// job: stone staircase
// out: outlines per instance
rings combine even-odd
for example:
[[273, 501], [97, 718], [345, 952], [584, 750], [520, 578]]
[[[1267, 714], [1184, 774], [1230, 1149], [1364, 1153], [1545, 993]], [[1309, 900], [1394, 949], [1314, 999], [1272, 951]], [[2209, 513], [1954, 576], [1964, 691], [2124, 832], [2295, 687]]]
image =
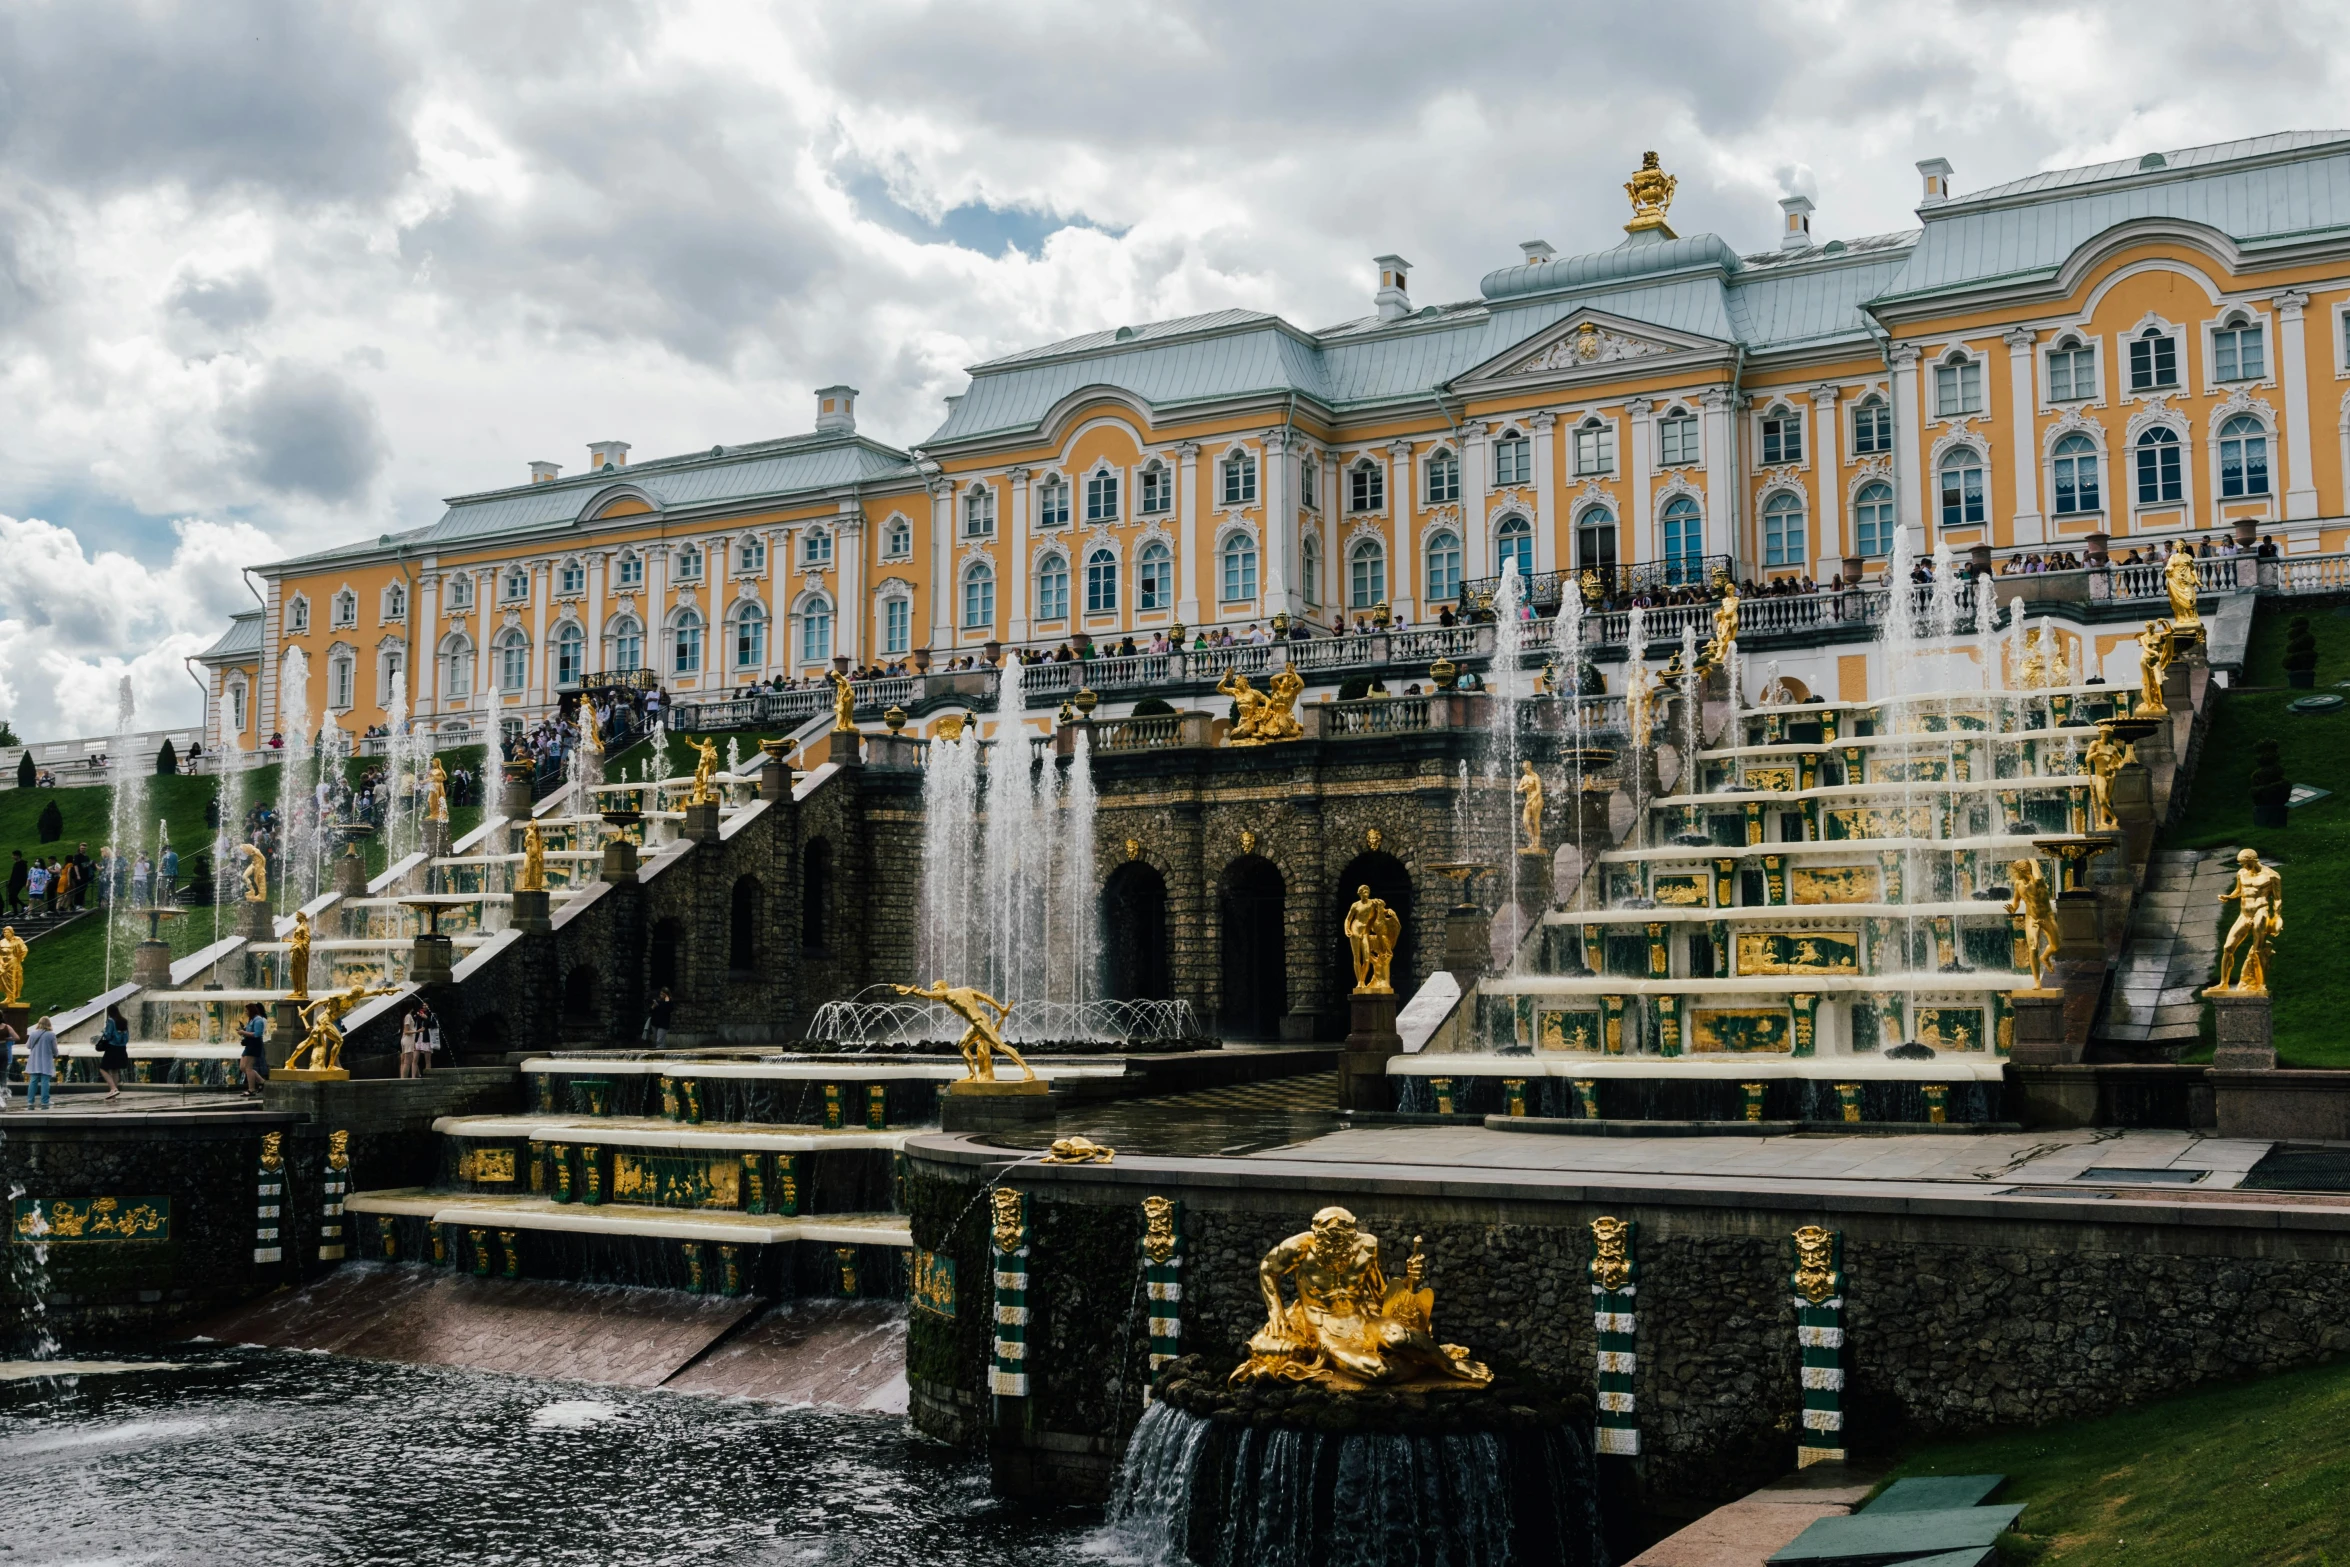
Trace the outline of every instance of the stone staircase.
[[2121, 1050], [2138, 1059], [2171, 1060], [2196, 1043], [2201, 1007], [2198, 992], [2210, 982], [2217, 956], [2222, 908], [2217, 895], [2231, 884], [2235, 851], [2233, 847], [2207, 851], [2166, 851], [2150, 857], [2145, 886], [2137, 899], [2126, 943], [2092, 1037], [2100, 1045]]

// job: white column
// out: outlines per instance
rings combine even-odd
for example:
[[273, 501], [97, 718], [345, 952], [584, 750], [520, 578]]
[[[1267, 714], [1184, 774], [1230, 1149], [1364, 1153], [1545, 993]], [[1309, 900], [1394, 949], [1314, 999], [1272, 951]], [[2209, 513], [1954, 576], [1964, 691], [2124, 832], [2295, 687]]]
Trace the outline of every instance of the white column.
[[1622, 558], [1629, 564], [1643, 564], [1658, 557], [1652, 516], [1654, 469], [1657, 458], [1654, 414], [1656, 405], [1646, 398], [1635, 398], [1625, 404], [1630, 423], [1627, 467], [1630, 477], [1630, 503], [1628, 520], [1632, 546], [1628, 556]]
[[1534, 521], [1534, 571], [1539, 572], [1556, 571], [1560, 557], [1555, 537], [1557, 529], [1557, 455], [1555, 439], [1556, 414], [1546, 410], [1535, 414], [1528, 421], [1532, 433], [1532, 455], [1536, 485], [1536, 517]]
[[1911, 548], [1920, 555], [1926, 552], [1926, 499], [1920, 389], [1920, 349], [1913, 344], [1892, 344], [1887, 352], [1894, 401], [1896, 486], [1901, 512], [1900, 525], [1909, 531]]
[[609, 667], [603, 637], [604, 612], [603, 602], [610, 556], [598, 551], [583, 558], [584, 584], [581, 612], [582, 618], [584, 674], [598, 672]]
[[1298, 611], [1294, 564], [1298, 524], [1295, 485], [1292, 470], [1296, 459], [1288, 431], [1279, 428], [1266, 431], [1261, 438], [1263, 454], [1261, 469], [1263, 483], [1264, 595], [1260, 607], [1262, 615]]
[[732, 652], [725, 623], [729, 600], [727, 589], [727, 573], [731, 563], [732, 539], [722, 537], [704, 541], [704, 564], [707, 598], [704, 675], [699, 688], [706, 692], [721, 692], [733, 683]]
[[1490, 453], [1486, 430], [1481, 422], [1463, 425], [1460, 458], [1462, 520], [1465, 553], [1464, 578], [1478, 579], [1494, 575], [1492, 539], [1485, 518]]
[[420, 667], [412, 672], [413, 698], [409, 706], [412, 718], [437, 712], [439, 617], [439, 578], [429, 560], [420, 564], [415, 603], [411, 606], [416, 630], [415, 657]]
[[[951, 656], [954, 640], [954, 543], [958, 526], [956, 489], [952, 481], [941, 476], [930, 481], [931, 515], [931, 605], [928, 623], [915, 646], [933, 649], [938, 664]], [[779, 563], [777, 602], [779, 611], [784, 601], [782, 567]]]
[[1409, 625], [1415, 618], [1417, 565], [1416, 489], [1413, 442], [1402, 438], [1387, 447], [1391, 459], [1389, 479], [1390, 514], [1393, 521], [1390, 557], [1390, 603], [1396, 623]]
[[770, 677], [787, 669], [788, 640], [785, 619], [790, 560], [788, 529], [770, 529], [763, 535], [766, 545], [766, 591], [761, 600], [768, 616], [769, 628], [763, 678]]
[[2287, 486], [2284, 515], [2288, 520], [2318, 517], [2320, 510], [2312, 472], [2304, 312], [2310, 295], [2298, 290], [2279, 294], [2273, 299], [2279, 323], [2280, 366], [2285, 404], [2284, 468]]
[[1177, 487], [1178, 533], [1177, 593], [1176, 620], [1187, 627], [1195, 627], [1200, 623], [1201, 586], [1207, 568], [1200, 557], [1199, 512], [1204, 480], [1199, 445], [1189, 441], [1176, 443], [1170, 451], [1170, 469]]
[[[1812, 457], [1818, 495], [1816, 523], [1817, 556], [1846, 553], [1842, 535], [1839, 393], [1838, 386], [1823, 383], [1809, 389], [1813, 404], [1812, 431]], [[1811, 574], [1816, 578], [1835, 574], [1815, 569], [1825, 561], [1816, 559]]]
[[257, 746], [265, 744], [270, 733], [276, 731], [278, 669], [282, 656], [280, 633], [284, 606], [283, 585], [278, 579], [268, 579], [263, 622], [263, 643], [255, 687], [253, 709], [254, 731]]
[[[1324, 452], [1315, 459], [1320, 465], [1322, 506], [1319, 524], [1326, 577], [1322, 585], [1323, 604], [1320, 608], [1325, 617], [1339, 613], [1345, 601], [1340, 589], [1343, 574], [1339, 564], [1341, 541], [1341, 488], [1343, 469], [1336, 452]], [[1392, 504], [1400, 498], [1391, 496], [1391, 516], [1395, 514]]]
[[1712, 387], [1700, 394], [1704, 410], [1702, 434], [1706, 494], [1706, 553], [1725, 553], [1732, 557], [1732, 575], [1739, 575], [1738, 567], [1752, 558], [1746, 555], [1738, 501], [1742, 480], [1737, 454], [1736, 409], [1741, 400], [1733, 387]]
[[673, 650], [665, 629], [669, 583], [668, 567], [669, 550], [666, 544], [644, 548], [645, 666], [659, 683], [666, 686], [670, 683], [670, 663]]
[[[2011, 539], [2015, 546], [2043, 543], [2046, 537], [2045, 519], [2039, 503], [2036, 428], [2036, 399], [2034, 355], [2036, 332], [2030, 327], [2016, 327], [2002, 335], [2009, 348], [2010, 391], [2015, 507]], [[1995, 542], [1994, 536], [1986, 530], [1986, 542]]]
[[1009, 514], [998, 528], [999, 538], [1009, 539], [1009, 548], [997, 551], [1000, 601], [1006, 617], [1006, 641], [1015, 645], [1027, 642], [1030, 635], [1028, 600], [1029, 541], [1031, 532], [1032, 470], [1015, 466], [1006, 473], [1011, 482]]
[[865, 615], [870, 609], [865, 600], [863, 561], [865, 541], [864, 519], [856, 501], [843, 501], [838, 519], [835, 540], [835, 559], [838, 602], [836, 609], [836, 654], [847, 656], [854, 665], [863, 661]]
[[483, 715], [483, 734], [494, 741], [496, 708], [500, 702], [496, 661], [491, 642], [495, 609], [496, 575], [494, 568], [474, 571], [474, 601], [476, 621], [474, 678], [472, 684], [479, 697], [478, 706]]

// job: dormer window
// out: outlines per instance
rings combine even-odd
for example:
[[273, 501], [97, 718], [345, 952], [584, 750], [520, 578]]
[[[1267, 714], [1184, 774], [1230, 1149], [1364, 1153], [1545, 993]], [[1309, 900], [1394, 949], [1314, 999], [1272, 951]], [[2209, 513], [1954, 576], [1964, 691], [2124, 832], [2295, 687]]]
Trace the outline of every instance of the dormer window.
[[1613, 425], [1605, 420], [1595, 417], [1586, 420], [1574, 430], [1575, 470], [1578, 476], [1592, 476], [1612, 473], [1615, 469], [1615, 433]]
[[404, 584], [396, 582], [387, 586], [383, 594], [382, 613], [384, 620], [395, 620], [404, 618], [407, 612], [407, 592]]
[[1143, 515], [1155, 515], [1167, 513], [1173, 509], [1173, 475], [1171, 469], [1155, 461], [1143, 467], [1140, 477], [1140, 509]]
[[1048, 529], [1067, 526], [1070, 519], [1070, 503], [1068, 486], [1056, 477], [1045, 479], [1039, 488], [1039, 527]]
[[1936, 415], [1944, 418], [1980, 413], [1983, 407], [1982, 367], [1980, 362], [1955, 351], [1945, 360], [1934, 368]]
[[764, 571], [767, 560], [767, 546], [764, 539], [754, 536], [739, 541], [736, 554], [738, 572], [748, 575]]
[[1425, 465], [1425, 491], [1427, 504], [1433, 505], [1457, 502], [1460, 498], [1459, 465], [1456, 456], [1448, 450], [1438, 450], [1430, 455]]
[[1253, 504], [1257, 497], [1257, 466], [1255, 457], [1245, 452], [1236, 452], [1225, 458], [1220, 466], [1222, 505], [1235, 506]]
[[584, 566], [577, 560], [566, 560], [559, 566], [557, 576], [559, 595], [563, 597], [578, 597], [584, 593], [585, 579]]
[[527, 599], [529, 592], [529, 574], [525, 568], [515, 567], [507, 570], [501, 578], [501, 598], [509, 604]]
[[964, 499], [964, 532], [966, 537], [982, 537], [992, 535], [995, 528], [995, 499], [992, 487], [981, 485], [969, 490]]
[[1513, 430], [1504, 433], [1494, 446], [1494, 482], [1497, 487], [1526, 485], [1531, 479], [1530, 441], [1520, 432]]
[[1090, 525], [1115, 521], [1119, 515], [1119, 476], [1114, 470], [1101, 469], [1086, 478], [1086, 517]]
[[1782, 411], [1765, 417], [1761, 422], [1762, 461], [1767, 467], [1801, 463], [1803, 456], [1802, 420], [1799, 414]]
[[820, 527], [808, 529], [803, 538], [802, 555], [803, 565], [810, 568], [822, 568], [831, 564], [833, 557], [833, 542], [829, 531]]
[[2176, 342], [2172, 336], [2160, 327], [2149, 327], [2129, 343], [2131, 390], [2139, 392], [2175, 387], [2178, 383]]
[[355, 627], [357, 621], [357, 595], [347, 588], [338, 592], [331, 601], [332, 625], [337, 628]]
[[912, 554], [912, 531], [910, 523], [901, 517], [890, 520], [884, 535], [884, 555], [886, 559], [898, 560], [910, 558]]
[[2213, 334], [2213, 376], [2216, 381], [2258, 380], [2265, 376], [2265, 349], [2262, 326], [2243, 313], [2237, 313]]
[[1856, 455], [1870, 455], [1888, 453], [1892, 450], [1892, 422], [1890, 409], [1882, 397], [1871, 393], [1855, 406], [1853, 448]]
[[309, 631], [310, 614], [307, 598], [297, 594], [290, 602], [287, 613], [287, 623], [289, 631], [297, 634]]
[[1348, 509], [1356, 513], [1379, 511], [1385, 506], [1384, 472], [1380, 465], [1366, 457], [1348, 469]]
[[704, 559], [702, 550], [697, 545], [687, 544], [680, 548], [677, 557], [677, 576], [679, 581], [695, 581], [702, 577], [704, 569]]
[[623, 588], [640, 588], [644, 581], [644, 564], [642, 558], [632, 553], [624, 553], [618, 558], [616, 570], [616, 586]]

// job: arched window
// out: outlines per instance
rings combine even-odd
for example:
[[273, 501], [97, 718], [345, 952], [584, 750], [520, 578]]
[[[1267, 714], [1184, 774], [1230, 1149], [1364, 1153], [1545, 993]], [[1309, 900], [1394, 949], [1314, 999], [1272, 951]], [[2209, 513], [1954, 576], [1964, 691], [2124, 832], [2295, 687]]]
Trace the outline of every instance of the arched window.
[[833, 607], [830, 600], [821, 595], [814, 595], [806, 601], [800, 612], [801, 630], [800, 658], [803, 664], [827, 662], [833, 655]]
[[1046, 478], [1039, 487], [1039, 526], [1047, 529], [1065, 526], [1069, 523], [1069, 489], [1058, 477]]
[[354, 626], [357, 621], [357, 595], [347, 588], [336, 593], [332, 600], [332, 623], [336, 628]]
[[754, 535], [740, 540], [737, 547], [736, 563], [738, 572], [746, 575], [763, 571], [766, 565], [767, 547], [765, 540]]
[[1440, 529], [1429, 536], [1426, 546], [1426, 571], [1427, 599], [1433, 603], [1459, 599], [1462, 565], [1462, 552], [1459, 536], [1448, 529]]
[[701, 579], [704, 569], [703, 551], [696, 545], [689, 543], [680, 548], [677, 555], [677, 578], [681, 581], [692, 581]]
[[289, 632], [296, 634], [306, 633], [309, 629], [309, 605], [306, 597], [297, 594], [289, 603], [286, 618]]
[[405, 617], [407, 610], [407, 593], [404, 583], [394, 582], [385, 589], [383, 597], [383, 618], [388, 619], [399, 619]]
[[1950, 450], [1943, 458], [1939, 472], [1942, 527], [1947, 529], [1978, 525], [1984, 521], [1983, 467], [1979, 453], [1973, 447], [1961, 445]]
[[1114, 470], [1098, 469], [1086, 478], [1086, 516], [1089, 523], [1116, 521], [1119, 515], [1119, 476]]
[[2101, 505], [2099, 460], [2095, 444], [2086, 434], [2074, 433], [2065, 436], [2056, 443], [2052, 456], [2052, 474], [2055, 514], [2062, 515], [2099, 511]]
[[2160, 426], [2146, 429], [2139, 438], [2136, 449], [2137, 499], [2141, 505], [2177, 502], [2183, 500], [2183, 480], [2180, 443], [2174, 431]]
[[[623, 588], [637, 588], [642, 586], [644, 581], [644, 563], [641, 557], [632, 552], [626, 552], [619, 556], [616, 563], [616, 586]], [[466, 588], [467, 598], [471, 597], [469, 583]]]
[[1530, 580], [1533, 572], [1533, 544], [1531, 524], [1522, 516], [1513, 514], [1503, 520], [1497, 532], [1497, 564], [1500, 574], [1507, 575], [1513, 563], [1522, 578]]
[[229, 728], [232, 733], [242, 733], [247, 727], [248, 686], [241, 677], [228, 682], [227, 692]]
[[451, 698], [462, 698], [470, 694], [474, 683], [474, 647], [470, 639], [459, 632], [443, 640], [440, 649], [439, 683], [443, 696]]
[[559, 596], [577, 597], [583, 594], [585, 574], [583, 565], [575, 559], [565, 561], [560, 564], [557, 575]]
[[1432, 505], [1458, 502], [1460, 493], [1458, 460], [1454, 453], [1440, 449], [1430, 454], [1425, 463], [1425, 502]]
[[1154, 541], [1144, 545], [1139, 554], [1137, 568], [1138, 609], [1146, 611], [1171, 609], [1174, 601], [1171, 552], [1165, 543]]
[[1366, 457], [1351, 466], [1348, 472], [1348, 502], [1350, 511], [1359, 513], [1381, 510], [1385, 504], [1385, 475], [1381, 465]]
[[1257, 466], [1255, 456], [1245, 452], [1236, 452], [1225, 458], [1219, 466], [1222, 504], [1228, 506], [1254, 504], [1257, 494]]
[[968, 491], [964, 499], [964, 530], [966, 538], [993, 535], [995, 523], [995, 496], [991, 486], [979, 485]]
[[756, 603], [746, 603], [738, 610], [735, 627], [734, 648], [734, 664], [737, 670], [757, 670], [766, 664], [767, 636], [767, 617], [762, 606]]
[[1523, 434], [1513, 429], [1505, 432], [1494, 444], [1494, 482], [1496, 486], [1524, 485], [1531, 482], [1530, 442]]
[[1892, 449], [1892, 425], [1890, 409], [1882, 397], [1871, 393], [1859, 401], [1854, 410], [1854, 454], [1861, 455], [1889, 453]]
[[992, 629], [994, 622], [995, 596], [995, 581], [992, 569], [986, 562], [975, 562], [967, 569], [962, 583], [962, 625], [965, 630]]
[[1386, 555], [1383, 545], [1374, 539], [1361, 539], [1350, 548], [1348, 560], [1350, 608], [1369, 609], [1386, 599]]
[[613, 631], [613, 654], [614, 668], [621, 672], [634, 672], [643, 669], [644, 642], [642, 625], [635, 618], [623, 616], [615, 625]]
[[1688, 496], [1677, 496], [1667, 503], [1661, 515], [1667, 580], [1676, 585], [1702, 581], [1704, 545], [1702, 514], [1696, 501]]
[[1140, 477], [1140, 510], [1145, 515], [1165, 514], [1173, 509], [1173, 471], [1154, 459], [1142, 469]]
[[1862, 487], [1855, 499], [1856, 551], [1865, 558], [1890, 554], [1896, 517], [1894, 492], [1889, 484], [1872, 482]]
[[1801, 566], [1806, 558], [1805, 517], [1801, 499], [1792, 493], [1780, 490], [1765, 502], [1762, 519], [1765, 566]]
[[1118, 594], [1118, 575], [1116, 557], [1107, 547], [1092, 550], [1085, 559], [1086, 607], [1089, 614], [1113, 613], [1117, 608]]
[[1068, 617], [1070, 580], [1066, 558], [1057, 551], [1044, 555], [1038, 569], [1036, 596], [1036, 618], [1040, 621], [1061, 621]]
[[703, 661], [704, 624], [698, 612], [686, 608], [678, 613], [673, 623], [672, 672], [679, 675], [699, 674]]
[[807, 529], [803, 537], [803, 564], [810, 567], [822, 567], [830, 564], [833, 557], [832, 539], [829, 531], [821, 527]]
[[528, 680], [529, 644], [525, 635], [518, 629], [510, 629], [501, 636], [497, 645], [500, 690], [509, 693], [520, 692], [526, 688]]
[[1319, 534], [1309, 530], [1304, 536], [1301, 546], [1301, 588], [1305, 603], [1310, 607], [1320, 607], [1322, 602], [1321, 591], [1322, 549]]
[[558, 630], [555, 642], [555, 684], [563, 689], [577, 687], [583, 680], [585, 637], [579, 625], [567, 622]]
[[2223, 498], [2262, 496], [2270, 493], [2266, 428], [2252, 415], [2238, 415], [2227, 420], [2220, 430], [2220, 493]]
[[1612, 569], [1617, 559], [1617, 522], [1607, 508], [1594, 506], [1587, 509], [1578, 517], [1576, 531], [1576, 565], [1578, 569]]
[[892, 518], [885, 531], [884, 554], [887, 559], [910, 559], [912, 552], [912, 530], [909, 522], [902, 518]]
[[1257, 592], [1257, 551], [1254, 539], [1244, 532], [1235, 532], [1225, 540], [1221, 553], [1221, 601], [1227, 603], [1241, 602], [1253, 599]]

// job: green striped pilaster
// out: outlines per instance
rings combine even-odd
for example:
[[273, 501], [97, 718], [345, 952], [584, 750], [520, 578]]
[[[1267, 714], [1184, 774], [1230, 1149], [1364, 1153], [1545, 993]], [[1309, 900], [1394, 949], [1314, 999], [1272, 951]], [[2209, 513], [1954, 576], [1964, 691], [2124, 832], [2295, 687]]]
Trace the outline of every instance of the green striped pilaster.
[[1634, 1391], [1637, 1341], [1636, 1300], [1637, 1291], [1636, 1222], [1604, 1217], [1592, 1221], [1593, 1257], [1589, 1270], [1597, 1344], [1596, 1451], [1602, 1455], [1633, 1457], [1641, 1453]]
[[1027, 1352], [1029, 1260], [1030, 1253], [1024, 1195], [999, 1186], [992, 1196], [994, 1329], [989, 1391], [997, 1397], [1027, 1397], [1030, 1391]]
[[1813, 1225], [1794, 1232], [1795, 1269], [1791, 1277], [1801, 1369], [1802, 1423], [1797, 1456], [1799, 1468], [1826, 1462], [1842, 1462], [1846, 1456], [1843, 1408], [1845, 1378], [1844, 1297], [1840, 1234]]
[[1143, 1284], [1148, 1304], [1148, 1365], [1152, 1376], [1181, 1354], [1182, 1319], [1182, 1247], [1180, 1203], [1154, 1195], [1144, 1200], [1145, 1226], [1140, 1242]]
[[256, 1223], [253, 1259], [255, 1265], [277, 1263], [283, 1261], [282, 1231], [286, 1184], [282, 1134], [272, 1133], [264, 1137], [256, 1184]]

